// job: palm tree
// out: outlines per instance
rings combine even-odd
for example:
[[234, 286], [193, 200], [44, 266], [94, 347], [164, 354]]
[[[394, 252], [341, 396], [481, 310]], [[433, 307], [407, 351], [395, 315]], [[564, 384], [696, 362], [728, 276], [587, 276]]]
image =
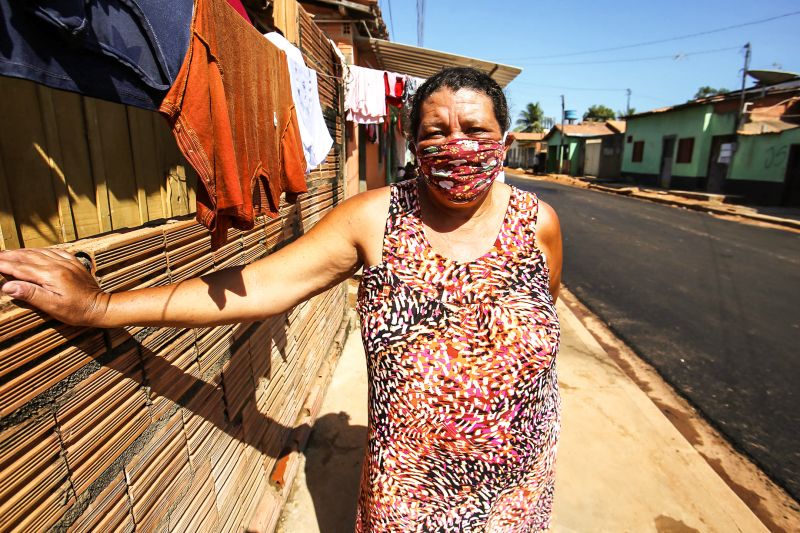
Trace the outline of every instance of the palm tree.
[[528, 103], [525, 109], [520, 112], [520, 117], [516, 120], [517, 127], [517, 131], [530, 133], [531, 132], [542, 132], [543, 111], [539, 103]]
[[583, 121], [603, 121], [615, 119], [615, 112], [610, 108], [603, 105], [591, 105], [583, 116]]

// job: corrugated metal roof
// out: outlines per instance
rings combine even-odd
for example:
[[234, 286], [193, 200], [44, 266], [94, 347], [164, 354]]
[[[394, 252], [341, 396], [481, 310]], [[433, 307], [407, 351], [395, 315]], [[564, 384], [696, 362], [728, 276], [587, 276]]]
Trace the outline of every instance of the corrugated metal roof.
[[[617, 126], [611, 126], [606, 122], [588, 122], [577, 124], [568, 124], [564, 125], [565, 135], [571, 137], [594, 137], [617, 134], [625, 131], [624, 127], [616, 123], [622, 122], [624, 126], [624, 121], [613, 121]], [[561, 124], [555, 126], [546, 134], [545, 138], [551, 137], [557, 131], [561, 131]]]
[[[738, 90], [727, 93], [689, 101], [681, 104], [658, 108], [631, 115], [625, 118], [628, 120], [692, 107], [710, 104], [718, 104], [724, 102], [738, 102], [741, 97], [741, 91]], [[756, 86], [745, 89], [745, 96], [748, 101], [755, 99], [762, 98], [767, 95], [774, 94], [792, 94], [800, 91], [800, 80], [793, 80], [773, 86], [767, 87]]]
[[362, 39], [367, 42], [377, 57], [381, 68], [394, 72], [423, 78], [427, 78], [447, 67], [472, 67], [487, 73], [502, 87], [506, 86], [522, 72], [521, 68], [459, 55], [374, 38]]
[[775, 133], [780, 133], [784, 131], [800, 127], [798, 124], [791, 123], [774, 117], [760, 117], [752, 119], [750, 122], [745, 123], [737, 132], [740, 135], [757, 135]]

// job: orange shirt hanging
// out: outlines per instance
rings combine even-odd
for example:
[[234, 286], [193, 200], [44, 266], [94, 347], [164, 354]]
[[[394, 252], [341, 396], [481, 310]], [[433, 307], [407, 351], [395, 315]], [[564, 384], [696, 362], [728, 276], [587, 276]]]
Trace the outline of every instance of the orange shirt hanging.
[[277, 216], [281, 192], [297, 193], [306, 192], [305, 163], [296, 114], [292, 99], [289, 73], [284, 52], [269, 42], [252, 26], [246, 23], [225, 0], [197, 0], [189, 50], [176, 80], [161, 105], [160, 110], [168, 118], [181, 151], [197, 171], [203, 183], [197, 193], [197, 220], [212, 231], [215, 246], [223, 243], [229, 227], [246, 230], [253, 227], [255, 215]]

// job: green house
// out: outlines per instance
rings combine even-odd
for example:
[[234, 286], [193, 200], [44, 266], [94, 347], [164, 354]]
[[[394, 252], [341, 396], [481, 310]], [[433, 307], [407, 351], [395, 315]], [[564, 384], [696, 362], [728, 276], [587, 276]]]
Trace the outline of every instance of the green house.
[[[562, 147], [562, 125], [557, 125], [550, 129], [544, 139], [548, 147], [546, 169], [548, 173], [556, 173], [560, 171], [571, 176], [584, 176], [587, 149], [586, 144], [587, 140], [603, 139], [609, 142], [621, 143], [621, 137], [625, 130], [625, 121], [610, 120], [603, 122], [586, 122], [578, 124], [564, 124], [563, 145]], [[563, 163], [559, 170], [559, 153], [562, 153]], [[618, 173], [618, 162], [616, 171], [610, 173]]]
[[628, 117], [621, 175], [639, 184], [686, 190], [699, 190], [740, 196], [751, 203], [766, 204], [800, 205], [800, 177], [798, 173], [800, 152], [800, 81], [769, 87], [755, 87], [744, 91], [745, 111], [741, 122], [737, 121], [742, 98], [742, 92], [729, 93], [634, 115]]

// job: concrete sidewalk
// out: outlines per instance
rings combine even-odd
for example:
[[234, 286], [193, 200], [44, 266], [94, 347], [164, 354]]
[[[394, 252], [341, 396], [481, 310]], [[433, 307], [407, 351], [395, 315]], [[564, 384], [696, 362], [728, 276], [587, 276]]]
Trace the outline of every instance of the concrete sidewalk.
[[[563, 402], [562, 434], [558, 455], [553, 531], [674, 532], [756, 532], [768, 530], [633, 381], [618, 367], [567, 306], [559, 301], [558, 310], [562, 326], [562, 343], [557, 365]], [[358, 330], [354, 330], [348, 339], [305, 454], [305, 466], [301, 468], [277, 529], [281, 532], [352, 532], [366, 430], [366, 402], [367, 390], [365, 361]]]

